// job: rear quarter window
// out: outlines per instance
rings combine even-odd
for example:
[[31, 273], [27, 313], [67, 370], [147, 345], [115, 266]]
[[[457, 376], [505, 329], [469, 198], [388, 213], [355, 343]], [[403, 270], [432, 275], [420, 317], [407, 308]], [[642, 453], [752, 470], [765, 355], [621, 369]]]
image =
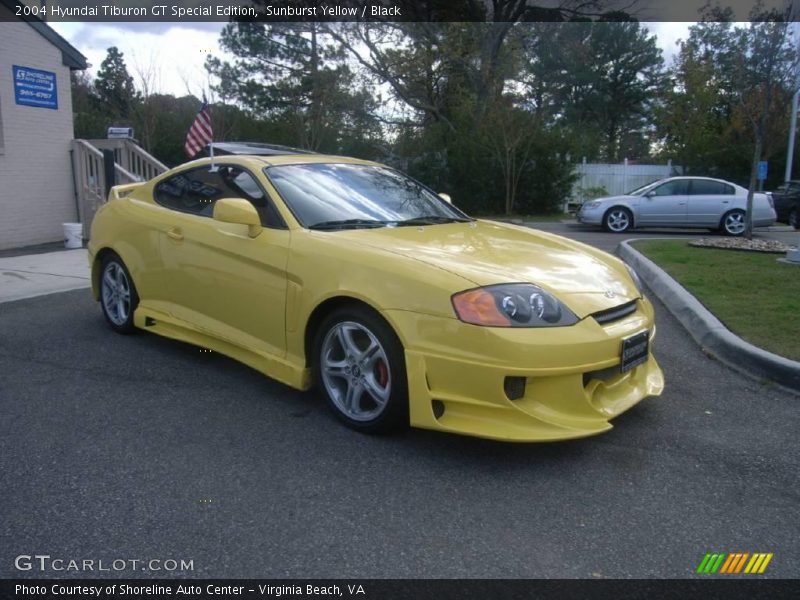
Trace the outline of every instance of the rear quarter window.
[[690, 195], [734, 195], [735, 193], [733, 186], [726, 184], [722, 182], [706, 180], [692, 180]]

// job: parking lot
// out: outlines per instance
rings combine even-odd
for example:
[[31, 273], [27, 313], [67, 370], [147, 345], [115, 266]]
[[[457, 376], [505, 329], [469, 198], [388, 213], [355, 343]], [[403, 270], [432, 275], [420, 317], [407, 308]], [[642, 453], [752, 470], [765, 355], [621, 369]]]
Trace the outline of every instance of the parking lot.
[[[797, 577], [800, 560], [800, 444], [800, 397], [743, 377], [706, 356], [655, 298], [658, 331], [654, 352], [666, 373], [665, 395], [647, 400], [614, 421], [615, 429], [599, 437], [555, 444], [515, 445], [417, 430], [391, 437], [362, 436], [339, 425], [314, 393], [296, 392], [224, 357], [146, 333], [125, 337], [110, 333], [87, 289], [0, 304], [0, 541], [0, 577], [84, 576], [88, 573], [19, 571], [13, 566], [17, 555], [45, 554], [65, 559], [192, 560], [188, 572], [121, 571], [122, 576], [385, 578], [536, 577], [691, 577], [706, 552], [774, 552], [766, 577]], [[580, 226], [544, 223], [541, 227], [612, 251], [621, 237]], [[768, 235], [795, 242], [798, 234], [780, 231]]]

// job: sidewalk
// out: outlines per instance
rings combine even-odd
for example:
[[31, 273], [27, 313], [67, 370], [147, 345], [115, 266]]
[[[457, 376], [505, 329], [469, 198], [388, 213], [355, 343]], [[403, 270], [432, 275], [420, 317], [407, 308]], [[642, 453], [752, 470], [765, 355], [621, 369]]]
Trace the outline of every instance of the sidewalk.
[[0, 303], [23, 299], [41, 295], [91, 287], [90, 270], [88, 263], [87, 250], [83, 249], [67, 250], [0, 258]]

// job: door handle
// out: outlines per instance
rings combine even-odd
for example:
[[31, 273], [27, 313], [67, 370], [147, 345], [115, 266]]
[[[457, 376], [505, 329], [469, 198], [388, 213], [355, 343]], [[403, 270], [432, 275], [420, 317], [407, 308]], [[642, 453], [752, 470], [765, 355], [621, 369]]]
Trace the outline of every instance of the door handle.
[[727, 204], [731, 201], [725, 200], [723, 200], [722, 202], [723, 204]]
[[166, 231], [167, 236], [173, 240], [178, 241], [183, 241], [184, 237], [180, 228], [173, 227]]

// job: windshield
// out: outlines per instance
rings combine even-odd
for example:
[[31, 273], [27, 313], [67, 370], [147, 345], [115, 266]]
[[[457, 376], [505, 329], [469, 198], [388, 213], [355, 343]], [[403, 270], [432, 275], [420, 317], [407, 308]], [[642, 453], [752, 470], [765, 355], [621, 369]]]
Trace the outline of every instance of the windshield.
[[282, 165], [267, 167], [264, 171], [296, 218], [304, 227], [320, 229], [339, 229], [361, 227], [396, 226], [406, 224], [434, 224], [470, 220], [468, 217], [414, 180], [396, 171], [385, 167], [350, 164], [313, 164]]
[[639, 196], [643, 194], [648, 190], [657, 184], [665, 180], [656, 180], [658, 181], [651, 182], [626, 193], [625, 195], [634, 196]]

